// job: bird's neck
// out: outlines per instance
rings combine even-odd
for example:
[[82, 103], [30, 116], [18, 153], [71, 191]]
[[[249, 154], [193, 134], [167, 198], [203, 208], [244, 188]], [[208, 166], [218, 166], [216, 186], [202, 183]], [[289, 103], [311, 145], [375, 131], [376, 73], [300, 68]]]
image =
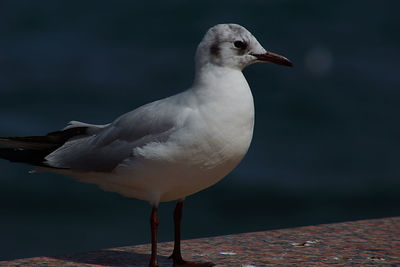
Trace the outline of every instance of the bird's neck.
[[190, 91], [192, 91], [198, 101], [199, 105], [203, 105], [207, 110], [214, 110], [209, 114], [220, 114], [220, 117], [227, 121], [233, 120], [240, 123], [241, 118], [245, 124], [254, 120], [254, 106], [252, 94], [248, 84], [244, 76], [240, 70], [218, 66], [210, 64], [202, 69], [197, 69], [194, 83]]
[[209, 146], [213, 148], [213, 154], [219, 159], [214, 162], [228, 164], [229, 169], [233, 168], [242, 158], [247, 151], [252, 137], [254, 122], [254, 107], [253, 98], [250, 89], [244, 76], [240, 70], [231, 69], [213, 65], [209, 65], [202, 69], [197, 69], [196, 77], [193, 86], [190, 90], [196, 100], [198, 113], [201, 117], [201, 119], [208, 128], [207, 130], [199, 129], [198, 132], [206, 132]]
[[243, 86], [248, 87], [247, 81], [240, 70], [226, 67], [219, 66], [211, 63], [196, 65], [196, 69], [194, 81], [192, 88], [197, 89], [195, 88], [203, 89], [207, 88], [213, 90], [215, 90], [219, 88]]

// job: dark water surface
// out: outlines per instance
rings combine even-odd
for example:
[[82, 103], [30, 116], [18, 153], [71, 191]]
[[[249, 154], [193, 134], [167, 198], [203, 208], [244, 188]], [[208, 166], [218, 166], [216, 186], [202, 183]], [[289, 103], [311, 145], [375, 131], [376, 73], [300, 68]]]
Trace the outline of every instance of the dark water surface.
[[[183, 238], [189, 238], [358, 219], [400, 215], [400, 166], [399, 161], [400, 139], [400, 25], [398, 1], [200, 1], [196, 2], [164, 1], [21, 1], [3, 0], [0, 4], [0, 136], [35, 135], [62, 128], [71, 119], [103, 124], [140, 105], [181, 91], [190, 86], [193, 75], [193, 59], [195, 48], [207, 29], [217, 23], [235, 22], [247, 27], [267, 49], [283, 54], [294, 62], [295, 68], [290, 69], [270, 64], [260, 64], [249, 67], [244, 72], [253, 92], [256, 108], [256, 124], [253, 142], [248, 154], [239, 167], [217, 185], [188, 198], [185, 204]], [[92, 185], [82, 184], [55, 174], [29, 174], [29, 166], [0, 161], [0, 260], [39, 255], [50, 255], [149, 242], [149, 226], [150, 204], [105, 192]], [[160, 209], [160, 241], [172, 240], [172, 211], [175, 203], [164, 203]]]

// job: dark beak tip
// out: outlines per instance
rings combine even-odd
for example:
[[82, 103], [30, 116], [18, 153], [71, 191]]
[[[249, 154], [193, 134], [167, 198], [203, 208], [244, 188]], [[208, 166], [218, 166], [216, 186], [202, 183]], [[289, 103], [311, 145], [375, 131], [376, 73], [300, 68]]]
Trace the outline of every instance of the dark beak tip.
[[269, 51], [263, 54], [253, 54], [259, 61], [266, 62], [270, 62], [276, 64], [285, 66], [292, 67], [294, 66], [292, 62], [288, 59], [287, 58], [275, 53]]

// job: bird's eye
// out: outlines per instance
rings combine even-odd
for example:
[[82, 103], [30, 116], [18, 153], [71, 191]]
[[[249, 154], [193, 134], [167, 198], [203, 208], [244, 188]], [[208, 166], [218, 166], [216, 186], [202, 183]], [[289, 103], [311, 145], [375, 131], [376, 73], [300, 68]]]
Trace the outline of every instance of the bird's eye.
[[235, 47], [241, 49], [246, 49], [247, 47], [247, 43], [246, 43], [242, 41], [235, 41], [234, 44]]

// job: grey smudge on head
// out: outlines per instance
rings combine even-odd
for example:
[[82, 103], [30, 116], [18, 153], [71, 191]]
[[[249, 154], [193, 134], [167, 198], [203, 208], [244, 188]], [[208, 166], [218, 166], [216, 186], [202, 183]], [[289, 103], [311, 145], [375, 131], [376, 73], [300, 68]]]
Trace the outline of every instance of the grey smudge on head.
[[218, 42], [213, 43], [210, 47], [210, 53], [215, 56], [218, 57], [220, 52], [220, 48], [219, 47]]

